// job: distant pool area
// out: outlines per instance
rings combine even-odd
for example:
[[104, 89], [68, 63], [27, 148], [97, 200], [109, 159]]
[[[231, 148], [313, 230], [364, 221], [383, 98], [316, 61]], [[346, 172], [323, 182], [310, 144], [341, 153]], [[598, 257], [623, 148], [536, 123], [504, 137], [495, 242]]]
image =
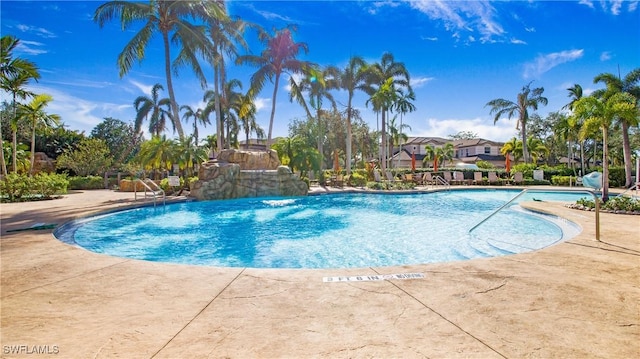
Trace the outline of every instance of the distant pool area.
[[375, 194], [365, 193], [335, 194], [290, 198], [259, 198], [181, 203], [155, 207], [144, 207], [100, 215], [71, 222], [60, 227], [53, 234], [63, 241], [100, 254], [153, 261], [212, 266], [266, 268], [338, 268], [388, 266], [455, 261], [476, 258], [500, 256], [537, 250], [571, 238], [581, 232], [579, 227], [558, 217], [537, 214], [524, 210], [516, 203], [533, 199], [573, 202], [588, 195], [567, 192], [529, 193], [485, 222], [470, 234], [468, 230], [521, 192], [516, 190], [488, 189], [473, 189], [414, 194]]

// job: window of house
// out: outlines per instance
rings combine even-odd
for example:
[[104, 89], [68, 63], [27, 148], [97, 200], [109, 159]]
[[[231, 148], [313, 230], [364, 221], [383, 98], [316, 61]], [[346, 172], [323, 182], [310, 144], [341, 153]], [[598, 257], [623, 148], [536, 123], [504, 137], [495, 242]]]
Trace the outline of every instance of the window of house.
[[469, 149], [465, 149], [466, 157], [469, 157]]
[[484, 153], [486, 154], [490, 154], [491, 152], [491, 148], [487, 146], [488, 147], [484, 147]]

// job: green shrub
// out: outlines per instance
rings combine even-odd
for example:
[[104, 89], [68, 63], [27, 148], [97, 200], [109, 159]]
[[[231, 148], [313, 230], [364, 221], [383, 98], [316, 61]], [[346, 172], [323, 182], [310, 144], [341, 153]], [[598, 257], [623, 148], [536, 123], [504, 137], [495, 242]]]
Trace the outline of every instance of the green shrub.
[[[636, 199], [630, 197], [622, 196], [616, 196], [610, 198], [605, 204], [599, 199], [600, 208], [604, 210], [617, 211], [640, 211], [640, 201]], [[585, 207], [583, 208], [591, 209], [595, 208], [595, 201], [591, 199], [586, 198], [582, 198], [578, 200], [577, 199], [576, 204]]]
[[359, 187], [363, 187], [367, 185], [367, 180], [366, 175], [364, 175], [359, 171], [353, 171], [352, 173], [349, 181], [349, 185]]
[[14, 174], [10, 174], [0, 181], [0, 194], [2, 197], [2, 201], [14, 202], [34, 200], [47, 199], [57, 194], [61, 194], [66, 193], [69, 182], [65, 174], [61, 174], [38, 173], [36, 176], [30, 177], [26, 175]]
[[76, 190], [82, 190], [103, 189], [104, 187], [104, 179], [99, 176], [74, 176], [69, 178], [69, 189]]
[[572, 176], [564, 176], [556, 175], [551, 177], [551, 184], [555, 186], [567, 186], [576, 185], [576, 177]]

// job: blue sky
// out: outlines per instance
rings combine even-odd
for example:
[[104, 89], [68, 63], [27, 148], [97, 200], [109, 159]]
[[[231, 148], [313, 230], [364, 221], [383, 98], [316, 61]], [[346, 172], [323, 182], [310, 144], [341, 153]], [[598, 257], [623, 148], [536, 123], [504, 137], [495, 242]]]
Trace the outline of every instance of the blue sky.
[[[408, 69], [416, 96], [416, 111], [405, 116], [403, 121], [411, 126], [410, 136], [446, 136], [462, 131], [472, 131], [485, 138], [504, 141], [516, 135], [515, 120], [500, 119], [496, 125], [485, 104], [496, 97], [514, 100], [523, 86], [533, 81], [532, 87], [544, 87], [549, 104], [537, 112], [542, 116], [561, 109], [568, 101], [566, 89], [576, 83], [582, 85], [587, 94], [601, 86], [593, 84], [593, 77], [604, 72], [625, 74], [640, 66], [640, 12], [637, 1], [413, 1], [231, 1], [227, 3], [228, 13], [259, 24], [267, 29], [281, 28], [288, 24], [298, 24], [295, 41], [308, 43], [309, 53], [299, 58], [323, 65], [345, 66], [350, 56], [359, 55], [369, 62], [378, 62], [384, 52], [389, 52]], [[101, 29], [92, 20], [94, 11], [104, 1], [0, 1], [2, 35], [15, 35], [23, 43], [16, 53], [35, 62], [40, 68], [43, 79], [31, 86], [31, 90], [54, 96], [48, 111], [61, 115], [68, 129], [90, 132], [105, 116], [132, 122], [135, 116], [133, 101], [138, 96], [148, 94], [155, 83], [165, 84], [161, 39], [155, 36], [143, 63], [135, 64], [128, 74], [120, 79], [116, 63], [117, 56], [141, 25], [123, 32], [116, 21]], [[202, 96], [204, 91], [186, 67], [173, 79], [178, 104], [203, 107]], [[289, 102], [286, 86], [282, 85], [278, 95], [274, 136], [286, 136], [290, 119], [304, 117], [304, 112], [297, 104]], [[273, 86], [268, 83], [259, 95], [257, 121], [267, 131]], [[367, 97], [360, 93], [354, 103], [372, 128], [376, 130], [376, 115], [364, 105]], [[230, 67], [229, 76], [240, 80], [247, 89], [254, 67]], [[250, 52], [259, 53], [263, 48], [249, 33]], [[214, 126], [200, 129], [201, 136], [215, 132]], [[334, 93], [339, 102], [346, 103], [344, 93]], [[206, 67], [211, 81], [213, 71]]]

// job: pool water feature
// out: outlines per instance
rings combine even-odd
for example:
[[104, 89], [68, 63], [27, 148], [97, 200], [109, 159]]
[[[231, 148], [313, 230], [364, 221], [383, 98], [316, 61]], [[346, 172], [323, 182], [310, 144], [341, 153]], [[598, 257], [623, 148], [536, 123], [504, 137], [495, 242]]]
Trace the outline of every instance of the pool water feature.
[[[123, 257], [155, 261], [214, 266], [270, 268], [339, 268], [401, 265], [452, 261], [512, 254], [540, 249], [576, 235], [579, 231], [578, 227], [556, 217], [531, 214], [515, 204], [501, 211], [470, 234], [468, 230], [516, 195], [519, 191], [497, 190], [458, 190], [421, 194], [337, 194], [290, 198], [255, 198], [181, 203], [158, 207], [146, 207], [106, 214], [69, 223], [54, 231], [57, 238], [95, 252]], [[572, 202], [585, 195], [536, 192], [523, 196], [522, 201], [552, 199]]]

